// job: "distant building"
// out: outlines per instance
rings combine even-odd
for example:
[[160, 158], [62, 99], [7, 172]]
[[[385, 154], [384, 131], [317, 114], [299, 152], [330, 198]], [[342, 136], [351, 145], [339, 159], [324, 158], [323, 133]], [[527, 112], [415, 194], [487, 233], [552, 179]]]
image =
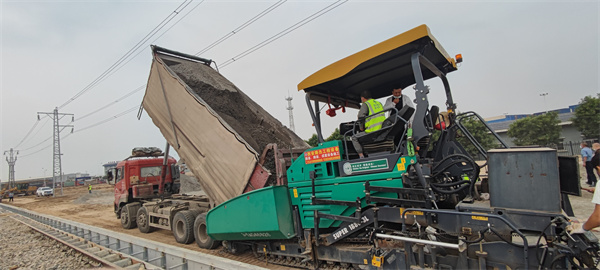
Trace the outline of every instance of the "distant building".
[[[28, 183], [32, 186], [52, 186], [53, 179], [52, 175], [47, 177], [38, 177], [30, 178], [16, 179], [15, 182], [20, 183]], [[62, 181], [62, 183], [73, 182], [76, 178], [83, 177], [89, 177], [89, 173], [81, 173], [77, 172], [79, 173], [74, 173], [64, 174], [56, 179], [58, 187]], [[5, 187], [5, 183], [2, 183], [1, 187]]]
[[108, 162], [102, 165], [104, 168], [104, 174], [102, 175], [107, 175], [107, 172], [115, 168], [116, 168], [117, 165], [119, 161], [110, 161], [112, 162]]
[[[582, 135], [575, 127], [571, 119], [575, 116], [574, 111], [580, 105], [573, 105], [565, 108], [550, 111], [552, 112], [557, 112], [560, 121], [559, 125], [562, 129], [560, 137], [560, 144], [564, 144], [564, 146], [559, 146], [559, 149], [563, 147], [566, 148], [571, 146], [569, 145], [574, 143], [577, 148], [579, 147], [579, 143], [583, 140]], [[488, 125], [510, 146], [515, 146], [512, 138], [508, 136], [508, 127], [514, 122], [519, 119], [534, 115], [540, 115], [547, 112], [536, 112], [538, 113], [530, 114], [506, 115], [487, 118], [485, 120]]]

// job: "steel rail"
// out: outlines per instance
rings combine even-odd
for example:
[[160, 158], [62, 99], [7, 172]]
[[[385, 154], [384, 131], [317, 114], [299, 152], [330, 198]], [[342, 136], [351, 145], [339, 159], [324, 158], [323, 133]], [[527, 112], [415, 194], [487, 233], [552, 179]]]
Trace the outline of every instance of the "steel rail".
[[104, 229], [85, 224], [56, 217], [37, 213], [21, 208], [5, 204], [0, 204], [0, 207], [61, 231], [81, 238], [95, 245], [112, 250], [125, 256], [144, 263], [149, 268], [153, 267], [170, 270], [204, 269], [219, 270], [237, 269], [244, 270], [265, 270], [265, 268], [195, 251], [125, 234]]
[[65, 232], [61, 232], [56, 229], [23, 216], [13, 213], [13, 216], [8, 216], [11, 218], [50, 238], [78, 252], [92, 260], [99, 263], [99, 267], [110, 269], [118, 269], [122, 268], [129, 269], [154, 269], [154, 267], [149, 267], [145, 264], [128, 256], [109, 251], [105, 248], [102, 248], [88, 242], [79, 237], [69, 234]]

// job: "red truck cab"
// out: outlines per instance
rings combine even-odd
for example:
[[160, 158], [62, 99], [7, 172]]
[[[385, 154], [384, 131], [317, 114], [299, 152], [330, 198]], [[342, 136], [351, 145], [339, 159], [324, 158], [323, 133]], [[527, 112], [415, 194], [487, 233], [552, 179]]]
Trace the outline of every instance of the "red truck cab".
[[[122, 208], [127, 204], [160, 196], [159, 191], [159, 184], [160, 184], [164, 158], [159, 156], [152, 156], [148, 157], [130, 157], [118, 163], [109, 178], [113, 175], [116, 183], [114, 186], [114, 196], [115, 194], [114, 207], [115, 213], [119, 216]], [[174, 158], [169, 157], [167, 163], [167, 171], [164, 183], [164, 193], [169, 194], [175, 194], [179, 192], [179, 169]]]

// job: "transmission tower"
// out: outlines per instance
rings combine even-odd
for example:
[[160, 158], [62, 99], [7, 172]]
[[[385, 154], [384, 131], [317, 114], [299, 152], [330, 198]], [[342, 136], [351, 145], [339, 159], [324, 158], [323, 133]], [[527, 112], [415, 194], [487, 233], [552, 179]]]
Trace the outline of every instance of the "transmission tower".
[[[18, 150], [15, 151], [11, 148], [9, 151], [5, 151], [3, 155], [7, 155], [6, 160], [7, 161], [9, 166], [9, 170], [8, 183], [7, 182], [8, 187], [7, 189], [13, 188], [16, 186], [15, 181], [15, 175], [14, 166], [17, 160]], [[6, 154], [9, 153], [9, 155]]]
[[295, 129], [293, 117], [293, 109], [292, 102], [291, 102], [293, 98], [290, 96], [289, 96], [285, 98], [288, 102], [288, 105], [286, 109], [289, 111], [289, 121], [290, 129], [295, 132]]
[[[61, 156], [60, 149], [60, 133], [64, 128], [69, 127], [73, 127], [73, 125], [60, 125], [60, 119], [68, 115], [72, 116], [72, 122], [74, 122], [74, 114], [66, 113], [58, 113], [58, 108], [55, 108], [53, 112], [38, 112], [38, 120], [41, 113], [50, 117], [53, 121], [53, 184], [53, 188], [56, 188], [56, 183], [58, 179], [61, 183], [61, 196], [63, 191], [62, 189], [63, 185], [62, 172]], [[56, 192], [53, 192], [53, 197], [55, 197]]]

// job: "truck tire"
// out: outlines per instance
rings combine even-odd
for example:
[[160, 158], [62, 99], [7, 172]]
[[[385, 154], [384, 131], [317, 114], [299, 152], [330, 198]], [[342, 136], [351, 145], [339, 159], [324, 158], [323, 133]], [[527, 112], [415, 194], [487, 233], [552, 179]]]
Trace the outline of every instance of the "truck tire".
[[142, 207], [138, 210], [136, 218], [138, 226], [139, 231], [143, 233], [149, 233], [153, 231], [155, 227], [151, 227], [149, 223], [150, 223], [150, 219], [146, 207]]
[[207, 233], [206, 217], [207, 213], [202, 213], [196, 217], [194, 224], [194, 237], [197, 244], [200, 248], [207, 249], [215, 249], [220, 245], [220, 241], [216, 241], [210, 237]]
[[172, 228], [173, 234], [177, 242], [184, 244], [188, 244], [194, 241], [193, 229], [194, 221], [194, 215], [191, 211], [185, 210], [184, 211], [180, 211], [175, 214], [173, 220], [173, 224]]
[[133, 207], [129, 205], [125, 205], [121, 211], [121, 224], [123, 228], [127, 229], [131, 229], [136, 227], [136, 218], [135, 207]]

